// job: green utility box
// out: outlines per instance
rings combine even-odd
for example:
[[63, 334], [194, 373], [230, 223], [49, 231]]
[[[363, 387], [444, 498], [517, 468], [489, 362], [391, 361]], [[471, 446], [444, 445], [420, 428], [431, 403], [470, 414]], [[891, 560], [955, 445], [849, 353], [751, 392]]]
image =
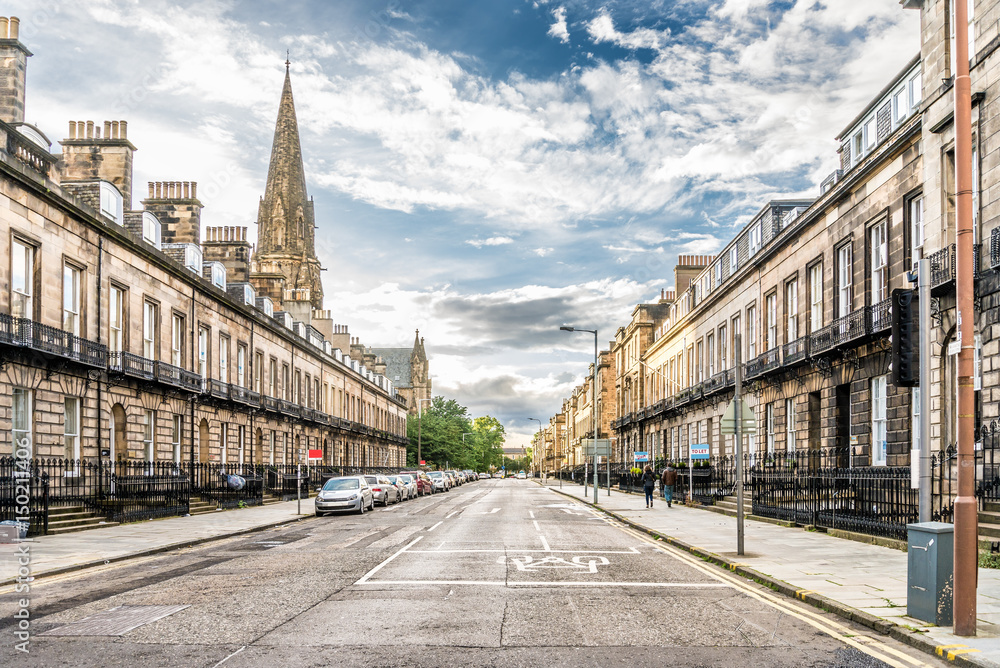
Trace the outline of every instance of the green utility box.
[[954, 526], [948, 523], [936, 522], [907, 524], [908, 539], [907, 615], [940, 626], [950, 626], [953, 622], [953, 574]]

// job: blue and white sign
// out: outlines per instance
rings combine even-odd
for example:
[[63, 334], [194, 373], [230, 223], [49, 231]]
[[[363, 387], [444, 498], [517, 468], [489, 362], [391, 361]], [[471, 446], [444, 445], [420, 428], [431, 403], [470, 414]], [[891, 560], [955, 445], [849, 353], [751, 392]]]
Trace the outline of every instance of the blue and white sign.
[[694, 444], [691, 446], [690, 453], [691, 459], [696, 460], [706, 460], [710, 458], [710, 446], [707, 444]]
[[634, 461], [639, 462], [649, 462], [649, 452], [634, 452]]

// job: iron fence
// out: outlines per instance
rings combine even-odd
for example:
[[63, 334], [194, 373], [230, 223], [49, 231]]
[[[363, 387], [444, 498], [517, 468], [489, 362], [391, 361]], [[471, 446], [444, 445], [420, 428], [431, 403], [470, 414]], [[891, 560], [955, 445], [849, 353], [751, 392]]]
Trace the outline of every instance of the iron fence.
[[248, 506], [258, 506], [263, 504], [264, 476], [260, 474], [260, 465], [207, 462], [197, 462], [186, 464], [191, 473], [192, 486], [191, 493], [199, 496], [204, 500], [216, 503], [219, 508], [232, 508]]
[[10, 520], [29, 521], [28, 535], [35, 535], [47, 533], [49, 504], [48, 481], [43, 477], [39, 476], [37, 471], [32, 465], [32, 460], [3, 457], [0, 461], [0, 520]]

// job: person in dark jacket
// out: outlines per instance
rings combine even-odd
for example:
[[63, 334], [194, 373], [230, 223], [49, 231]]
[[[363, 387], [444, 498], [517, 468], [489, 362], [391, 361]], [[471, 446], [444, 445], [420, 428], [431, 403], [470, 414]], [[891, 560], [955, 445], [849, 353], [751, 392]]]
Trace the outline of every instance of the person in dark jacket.
[[652, 508], [654, 488], [655, 489], [656, 478], [650, 466], [646, 464], [642, 478], [643, 487], [646, 499], [646, 508]]
[[663, 472], [661, 479], [661, 484], [665, 500], [667, 501], [668, 507], [672, 507], [672, 497], [673, 491], [677, 478], [677, 473], [671, 462]]

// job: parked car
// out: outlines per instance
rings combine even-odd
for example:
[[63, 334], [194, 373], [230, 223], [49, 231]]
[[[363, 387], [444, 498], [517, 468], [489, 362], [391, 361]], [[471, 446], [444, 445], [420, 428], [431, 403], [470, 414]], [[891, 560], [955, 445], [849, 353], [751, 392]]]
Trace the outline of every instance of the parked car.
[[453, 486], [460, 486], [463, 482], [460, 477], [457, 471], [453, 470], [446, 470], [445, 474], [450, 476], [453, 480]]
[[526, 473], [523, 471], [519, 471], [516, 477], [516, 478], [522, 480], [527, 478]]
[[411, 476], [404, 474], [399, 474], [395, 476], [389, 476], [390, 481], [396, 483], [402, 495], [403, 500], [408, 500], [417, 497], [416, 483]]
[[434, 491], [432, 482], [425, 472], [421, 471], [404, 471], [403, 474], [413, 477], [417, 485], [417, 496], [431, 495]]
[[445, 477], [449, 480], [450, 487], [453, 488], [459, 486], [459, 484], [454, 474], [448, 470], [444, 472]]
[[394, 484], [384, 475], [367, 475], [365, 478], [371, 487], [372, 493], [374, 498], [374, 502], [387, 506], [391, 503], [398, 503], [400, 499], [399, 492]]
[[428, 476], [432, 482], [433, 487], [432, 488], [434, 492], [443, 492], [448, 491], [451, 487], [450, 481], [443, 471], [432, 471], [427, 473]]
[[466, 470], [462, 472], [466, 475], [467, 481], [476, 481], [478, 478], [477, 474], [471, 470]]
[[320, 517], [329, 512], [338, 512], [353, 511], [363, 513], [374, 508], [374, 496], [365, 476], [348, 476], [328, 479], [319, 492], [315, 500], [315, 515]]
[[493, 474], [493, 478], [497, 478], [502, 479], [504, 476], [503, 472], [498, 471]]
[[490, 477], [488, 473], [482, 472], [478, 474], [479, 481], [480, 480], [489, 479]]

